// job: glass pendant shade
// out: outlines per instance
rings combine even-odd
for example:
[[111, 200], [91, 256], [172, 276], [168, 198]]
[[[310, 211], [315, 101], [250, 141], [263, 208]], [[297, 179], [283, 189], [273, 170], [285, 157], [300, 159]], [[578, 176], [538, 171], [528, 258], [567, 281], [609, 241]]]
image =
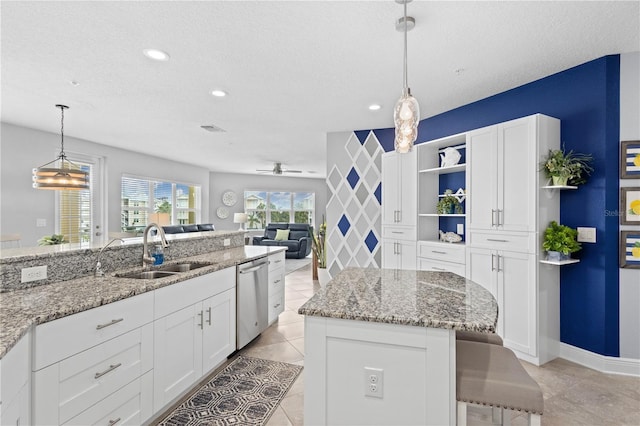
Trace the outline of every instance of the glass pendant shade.
[[[61, 150], [58, 158], [37, 168], [32, 169], [32, 184], [34, 189], [65, 190], [87, 190], [90, 188], [89, 181], [89, 173], [80, 169], [81, 168], [68, 160], [64, 151], [64, 111], [68, 106], [58, 104], [56, 107], [61, 109]], [[59, 160], [59, 167], [47, 167]]]
[[407, 87], [401, 97], [397, 102], [394, 111], [395, 136], [394, 147], [397, 153], [406, 153], [411, 151], [413, 145], [417, 138], [420, 113], [419, 112], [419, 105], [417, 101], [411, 94]]

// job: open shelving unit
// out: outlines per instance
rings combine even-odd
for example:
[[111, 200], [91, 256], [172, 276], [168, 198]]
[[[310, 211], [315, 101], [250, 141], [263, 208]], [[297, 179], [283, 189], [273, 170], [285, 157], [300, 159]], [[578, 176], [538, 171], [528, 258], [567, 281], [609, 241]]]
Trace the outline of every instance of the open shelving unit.
[[578, 259], [569, 259], [567, 260], [557, 261], [541, 260], [538, 262], [545, 264], [555, 265], [559, 266], [578, 263], [581, 261]]

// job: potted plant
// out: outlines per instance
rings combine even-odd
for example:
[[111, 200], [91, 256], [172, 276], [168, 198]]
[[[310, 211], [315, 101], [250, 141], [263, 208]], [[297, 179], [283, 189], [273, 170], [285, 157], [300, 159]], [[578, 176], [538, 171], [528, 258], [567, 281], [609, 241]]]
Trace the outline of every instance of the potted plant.
[[323, 215], [322, 223], [320, 224], [316, 233], [310, 230], [312, 242], [312, 250], [314, 255], [317, 260], [317, 266], [318, 280], [323, 288], [330, 279], [330, 276], [327, 270], [326, 247], [326, 222]]
[[562, 149], [554, 150], [550, 150], [546, 158], [543, 163], [543, 169], [547, 178], [551, 178], [554, 186], [580, 185], [586, 183], [587, 179], [594, 170], [591, 165], [593, 161], [593, 157], [589, 154], [574, 153], [573, 150], [566, 152], [563, 145]]
[[63, 244], [69, 242], [65, 240], [64, 235], [60, 234], [54, 234], [50, 236], [45, 236], [37, 241], [40, 246], [52, 245], [56, 245]]
[[556, 261], [566, 260], [570, 258], [570, 254], [578, 251], [581, 249], [581, 245], [577, 240], [577, 230], [564, 225], [560, 225], [556, 221], [552, 221], [546, 229], [544, 233], [544, 237], [542, 246], [547, 252], [547, 260]]
[[451, 189], [446, 189], [442, 198], [438, 201], [437, 206], [437, 214], [461, 214], [463, 211], [460, 202]]

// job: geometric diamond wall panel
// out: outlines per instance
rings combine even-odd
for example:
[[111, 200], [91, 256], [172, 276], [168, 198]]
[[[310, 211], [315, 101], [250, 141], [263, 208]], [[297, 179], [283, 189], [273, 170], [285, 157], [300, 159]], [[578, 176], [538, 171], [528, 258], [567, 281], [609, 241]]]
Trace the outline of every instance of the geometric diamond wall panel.
[[381, 158], [384, 150], [373, 131], [331, 133], [327, 139], [327, 154], [328, 170], [327, 185], [328, 189], [327, 218], [327, 260], [329, 272], [332, 276], [347, 266], [380, 267], [381, 253], [380, 241], [381, 229]]

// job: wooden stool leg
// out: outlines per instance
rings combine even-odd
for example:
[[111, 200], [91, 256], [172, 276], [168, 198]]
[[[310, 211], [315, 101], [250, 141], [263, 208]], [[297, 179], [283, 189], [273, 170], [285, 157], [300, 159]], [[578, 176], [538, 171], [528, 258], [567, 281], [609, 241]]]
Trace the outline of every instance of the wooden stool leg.
[[466, 426], [467, 424], [467, 404], [464, 402], [458, 401], [457, 404], [457, 423], [456, 421], [457, 426]]

